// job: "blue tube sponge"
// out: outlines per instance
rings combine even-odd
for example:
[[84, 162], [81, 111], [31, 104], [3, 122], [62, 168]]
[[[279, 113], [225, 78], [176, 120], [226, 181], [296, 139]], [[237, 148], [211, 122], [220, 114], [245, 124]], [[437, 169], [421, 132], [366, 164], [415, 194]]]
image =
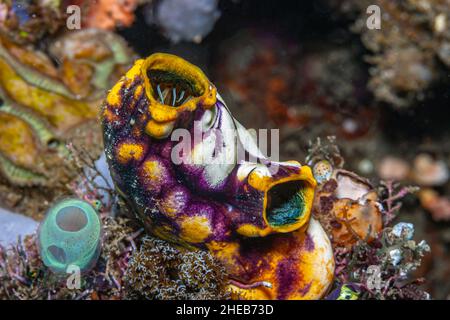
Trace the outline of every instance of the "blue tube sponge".
[[69, 198], [59, 202], [48, 210], [46, 217], [41, 224], [39, 230], [39, 245], [41, 257], [45, 265], [53, 271], [57, 273], [66, 273], [69, 267], [77, 266], [83, 272], [88, 270], [94, 266], [98, 258], [100, 252], [101, 230], [101, 225], [99, 217], [95, 209], [88, 203], [79, 199]]

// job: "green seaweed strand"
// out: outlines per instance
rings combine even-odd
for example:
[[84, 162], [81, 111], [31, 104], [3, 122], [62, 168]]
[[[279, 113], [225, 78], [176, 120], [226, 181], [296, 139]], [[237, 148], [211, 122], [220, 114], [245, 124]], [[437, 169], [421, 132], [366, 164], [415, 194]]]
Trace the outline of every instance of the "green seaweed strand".
[[42, 175], [31, 171], [22, 167], [17, 166], [11, 161], [0, 153], [0, 170], [3, 174], [8, 180], [16, 185], [21, 186], [42, 185], [46, 182], [46, 178]]
[[32, 128], [39, 140], [45, 145], [46, 145], [51, 141], [55, 139], [55, 137], [51, 131], [39, 120], [34, 116], [23, 110], [20, 110], [21, 108], [17, 106], [12, 106], [9, 104], [0, 105], [0, 111], [14, 116], [21, 119], [27, 123]]

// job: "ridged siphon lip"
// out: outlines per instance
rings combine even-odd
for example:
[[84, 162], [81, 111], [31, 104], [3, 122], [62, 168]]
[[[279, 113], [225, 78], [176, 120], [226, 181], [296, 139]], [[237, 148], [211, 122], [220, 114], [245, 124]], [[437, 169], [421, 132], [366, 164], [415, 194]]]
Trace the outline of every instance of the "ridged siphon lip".
[[316, 183], [312, 175], [310, 168], [306, 166], [302, 166], [300, 174], [292, 176], [272, 182], [267, 187], [264, 195], [263, 212], [263, 218], [269, 227], [274, 231], [284, 233], [296, 230], [306, 225], [310, 218]]
[[213, 107], [217, 100], [217, 91], [215, 87], [200, 69], [183, 59], [174, 55], [162, 53], [155, 53], [143, 61], [141, 68], [141, 74], [144, 81], [144, 85], [146, 96], [149, 102], [148, 108], [151, 118], [145, 129], [146, 133], [154, 138], [161, 139], [168, 137], [175, 126], [175, 122], [182, 112], [193, 112], [198, 106], [207, 109]]
[[169, 110], [175, 108], [179, 111], [190, 110], [195, 110], [198, 105], [206, 108], [211, 107], [216, 103], [216, 96], [217, 92], [215, 87], [198, 67], [179, 57], [170, 54], [160, 53], [156, 53], [147, 58], [142, 65], [141, 73], [144, 79], [144, 83], [147, 97], [150, 101], [151, 107], [157, 106]]

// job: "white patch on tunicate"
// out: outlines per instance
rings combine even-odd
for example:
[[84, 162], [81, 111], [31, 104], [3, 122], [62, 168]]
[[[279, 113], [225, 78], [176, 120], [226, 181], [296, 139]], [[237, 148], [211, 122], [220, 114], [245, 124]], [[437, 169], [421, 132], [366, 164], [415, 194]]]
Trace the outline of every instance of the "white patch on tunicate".
[[313, 265], [309, 270], [315, 273], [315, 279], [321, 282], [323, 287], [323, 291], [321, 295], [326, 292], [331, 284], [333, 277], [335, 264], [334, 263], [334, 259], [332, 247], [329, 239], [327, 235], [318, 221], [311, 217], [307, 232], [307, 233], [311, 238], [314, 245], [314, 250], [316, 253], [316, 257]]
[[[225, 180], [234, 168], [236, 164], [236, 147], [235, 128], [233, 119], [228, 112], [222, 112], [220, 119], [220, 126], [207, 131], [201, 140], [194, 147], [188, 158], [189, 162], [204, 168], [203, 173], [205, 178], [210, 186], [215, 187], [217, 186]], [[203, 133], [203, 130], [197, 126], [194, 131]], [[216, 144], [219, 140], [221, 144], [217, 149]], [[204, 117], [210, 118], [212, 114], [206, 114]], [[199, 123], [203, 124], [203, 119], [201, 119]]]
[[217, 113], [217, 107], [215, 106], [211, 109], [205, 110], [204, 115], [203, 115], [201, 120], [202, 126], [202, 132], [204, 132], [211, 128], [211, 127], [214, 123], [216, 119]]
[[244, 149], [244, 150], [248, 152], [250, 156], [250, 158], [261, 159], [266, 159], [265, 155], [261, 153], [261, 152], [258, 147], [256, 140], [256, 131], [250, 131], [248, 130], [236, 120], [235, 120], [238, 136], [239, 141]]
[[245, 162], [240, 165], [238, 170], [237, 171], [237, 179], [238, 177], [239, 181], [242, 181], [247, 178], [251, 171], [254, 170], [257, 165], [258, 164], [254, 163]]
[[241, 181], [245, 180], [251, 172], [257, 173], [256, 174], [260, 177], [271, 177], [271, 173], [268, 167], [264, 166], [265, 165], [254, 163], [246, 162], [242, 164], [241, 164], [237, 172], [237, 178]]

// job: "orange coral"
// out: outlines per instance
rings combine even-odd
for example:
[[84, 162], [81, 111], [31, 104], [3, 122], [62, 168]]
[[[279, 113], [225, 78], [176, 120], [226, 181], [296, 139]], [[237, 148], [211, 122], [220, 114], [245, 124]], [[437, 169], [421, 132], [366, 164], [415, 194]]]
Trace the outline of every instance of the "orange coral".
[[87, 6], [87, 13], [83, 18], [83, 27], [96, 28], [106, 30], [112, 30], [118, 27], [129, 26], [133, 23], [135, 18], [134, 13], [136, 7], [140, 4], [140, 0], [107, 0], [87, 1], [80, 0], [72, 2], [75, 4]]

